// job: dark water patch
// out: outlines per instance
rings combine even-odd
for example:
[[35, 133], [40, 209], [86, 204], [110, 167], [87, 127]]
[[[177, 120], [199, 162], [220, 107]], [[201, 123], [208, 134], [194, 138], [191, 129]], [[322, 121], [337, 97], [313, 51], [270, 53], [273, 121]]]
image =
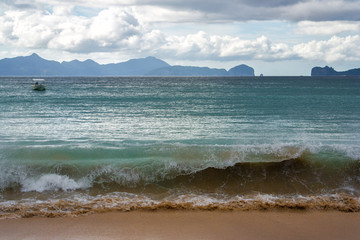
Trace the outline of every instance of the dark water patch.
[[299, 158], [279, 162], [261, 163], [237, 163], [235, 166], [231, 166], [224, 169], [219, 169], [211, 167], [192, 174], [178, 176], [173, 179], [164, 181], [158, 184], [170, 188], [179, 188], [192, 189], [192, 191], [209, 192], [224, 192], [227, 194], [248, 194], [252, 192], [258, 192], [270, 194], [315, 194], [339, 192], [348, 192], [360, 194], [360, 162], [358, 161], [343, 163], [339, 163], [333, 166], [327, 164], [316, 162], [312, 162]]

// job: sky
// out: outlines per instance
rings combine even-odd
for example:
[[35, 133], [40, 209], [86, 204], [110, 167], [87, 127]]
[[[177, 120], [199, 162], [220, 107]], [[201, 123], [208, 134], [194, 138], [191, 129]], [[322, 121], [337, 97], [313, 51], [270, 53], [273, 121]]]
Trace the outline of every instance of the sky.
[[274, 76], [279, 75], [309, 75], [313, 66], [331, 66], [340, 71], [356, 68], [360, 68], [360, 0], [150, 0], [0, 0], [0, 59], [28, 55], [35, 53], [48, 60], [64, 61], [92, 59], [102, 64], [122, 62], [135, 58], [153, 56], [161, 59], [172, 65], [195, 66], [229, 69], [237, 65], [244, 64], [254, 67], [256, 75]]

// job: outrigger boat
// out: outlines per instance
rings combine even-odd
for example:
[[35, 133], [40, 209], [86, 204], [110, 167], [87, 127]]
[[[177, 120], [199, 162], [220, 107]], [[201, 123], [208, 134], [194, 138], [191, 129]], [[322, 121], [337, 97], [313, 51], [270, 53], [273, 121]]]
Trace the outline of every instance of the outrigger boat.
[[40, 91], [42, 91], [46, 90], [45, 81], [44, 79], [34, 79], [32, 80], [36, 83], [33, 84], [33, 90]]

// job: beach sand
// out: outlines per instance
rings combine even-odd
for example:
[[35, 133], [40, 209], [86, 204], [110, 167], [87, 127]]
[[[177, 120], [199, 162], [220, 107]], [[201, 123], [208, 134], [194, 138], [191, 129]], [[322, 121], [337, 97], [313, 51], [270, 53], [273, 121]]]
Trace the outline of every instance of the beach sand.
[[114, 212], [90, 215], [73, 218], [68, 217], [60, 218], [43, 218], [39, 217], [29, 218], [0, 220], [0, 239], [17, 239], [39, 240], [46, 239], [85, 239], [89, 240], [98, 239], [104, 240], [111, 239], [278, 239], [359, 239], [360, 233], [360, 213], [347, 213], [331, 211], [251, 211], [247, 212], [241, 211], [152, 211], [134, 211], [132, 212]]

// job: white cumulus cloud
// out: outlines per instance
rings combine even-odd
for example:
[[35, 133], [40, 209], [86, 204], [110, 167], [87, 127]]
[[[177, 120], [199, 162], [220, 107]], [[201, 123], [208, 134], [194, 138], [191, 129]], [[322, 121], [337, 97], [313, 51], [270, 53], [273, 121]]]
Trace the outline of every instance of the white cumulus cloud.
[[151, 33], [151, 30], [146, 30], [144, 26], [128, 11], [120, 8], [111, 8], [103, 10], [96, 16], [89, 18], [78, 16], [68, 14], [70, 10], [65, 8], [56, 8], [52, 13], [40, 11], [7, 11], [4, 15], [0, 16], [0, 21], [5, 24], [0, 25], [0, 43], [30, 48], [42, 48], [59, 49], [74, 52], [109, 51], [122, 48], [137, 48], [139, 39], [144, 35]]
[[179, 58], [189, 58], [189, 57], [201, 59], [218, 59], [216, 60], [225, 59], [229, 60], [236, 59], [248, 59], [275, 60], [290, 59], [295, 57], [288, 45], [282, 43], [274, 44], [267, 37], [262, 36], [253, 40], [248, 40], [230, 36], [209, 35], [202, 31], [201, 31], [196, 34], [191, 34], [184, 36], [174, 36], [168, 37], [165, 45], [160, 49], [168, 54], [172, 54]]
[[293, 47], [296, 54], [302, 58], [312, 60], [323, 60], [329, 63], [340, 61], [360, 61], [360, 35], [353, 35], [355, 36], [339, 37], [335, 36], [325, 41], [316, 41], [314, 40], [307, 43], [298, 44]]
[[159, 50], [158, 54], [172, 55], [178, 58], [187, 59], [191, 58], [205, 60], [209, 59], [216, 60], [257, 60], [270, 61], [293, 60], [298, 59], [324, 61], [330, 63], [341, 61], [356, 61], [360, 60], [360, 35], [355, 35], [343, 37], [334, 36], [326, 40], [314, 40], [304, 43], [291, 45], [283, 43], [274, 43], [264, 35], [260, 37], [252, 40], [242, 39], [238, 37], [226, 36], [209, 35], [201, 31], [196, 34], [191, 34], [184, 36], [171, 36], [166, 38], [166, 43]]

